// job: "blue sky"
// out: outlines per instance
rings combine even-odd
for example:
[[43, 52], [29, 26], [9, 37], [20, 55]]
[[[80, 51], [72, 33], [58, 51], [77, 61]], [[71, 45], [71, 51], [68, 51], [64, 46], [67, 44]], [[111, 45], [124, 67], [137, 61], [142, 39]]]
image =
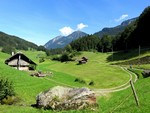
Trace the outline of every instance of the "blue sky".
[[14, 35], [19, 37], [37, 44], [38, 45], [43, 45], [51, 39], [59, 35], [67, 35], [71, 33], [76, 30], [80, 30], [89, 34], [92, 34], [101, 30], [102, 28], [107, 27], [112, 27], [120, 24], [124, 20], [136, 17], [140, 15], [144, 9], [146, 7], [150, 5], [150, 0], [0, 0], [0, 31], [7, 33], [11, 35]]

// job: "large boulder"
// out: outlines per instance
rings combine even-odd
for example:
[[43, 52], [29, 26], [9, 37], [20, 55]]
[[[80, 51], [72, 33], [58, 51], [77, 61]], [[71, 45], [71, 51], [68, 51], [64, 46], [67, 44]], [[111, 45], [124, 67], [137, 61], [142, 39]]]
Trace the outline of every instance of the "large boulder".
[[58, 86], [55, 87], [50, 89], [50, 90], [43, 92], [39, 94], [38, 95], [36, 99], [36, 103], [37, 107], [42, 108], [42, 107], [46, 109], [61, 110], [79, 109], [89, 108], [93, 107], [92, 108], [97, 106], [95, 93], [89, 89], [87, 88], [70, 88]]

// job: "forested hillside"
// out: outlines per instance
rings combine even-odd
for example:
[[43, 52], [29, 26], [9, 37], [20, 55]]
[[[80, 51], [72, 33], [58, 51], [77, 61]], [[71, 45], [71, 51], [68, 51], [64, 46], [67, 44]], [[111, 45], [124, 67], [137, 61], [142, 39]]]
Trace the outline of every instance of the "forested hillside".
[[18, 37], [6, 34], [7, 33], [0, 32], [0, 47], [6, 47], [7, 46], [8, 47], [9, 46], [14, 48], [17, 49], [27, 50], [29, 48], [38, 49], [38, 46], [35, 44], [31, 42], [29, 42]]
[[124, 31], [115, 36], [113, 35], [105, 35], [101, 38], [98, 37], [100, 36], [94, 35], [89, 35], [80, 39], [76, 40], [71, 43], [71, 47], [76, 50], [78, 51], [82, 51], [84, 50], [88, 51], [92, 49], [94, 49], [101, 52], [116, 51], [132, 49], [138, 48], [140, 46], [144, 48], [150, 47], [150, 20], [150, 6], [146, 8], [145, 9], [139, 17], [134, 21], [126, 27]]
[[137, 21], [136, 21], [132, 24], [127, 27], [124, 32], [123, 32], [119, 35], [116, 37], [116, 41], [115, 46], [114, 44], [116, 50], [122, 50], [127, 49], [138, 48], [139, 46], [146, 47], [150, 47], [150, 37], [149, 39], [150, 35], [150, 6], [148, 7], [147, 7], [139, 17]]
[[138, 18], [134, 18], [124, 21], [119, 25], [114, 27], [109, 27], [111, 28], [108, 27], [104, 28], [100, 31], [93, 34], [101, 38], [102, 37], [106, 35], [109, 35], [114, 36], [118, 34], [119, 33], [123, 32], [126, 27], [137, 19]]
[[87, 51], [91, 49], [92, 49], [96, 50], [99, 42], [100, 42], [100, 38], [96, 37], [98, 36], [91, 35], [87, 35], [89, 36], [86, 36], [82, 38], [80, 38], [70, 43], [70, 44], [72, 48], [73, 49], [79, 51]]

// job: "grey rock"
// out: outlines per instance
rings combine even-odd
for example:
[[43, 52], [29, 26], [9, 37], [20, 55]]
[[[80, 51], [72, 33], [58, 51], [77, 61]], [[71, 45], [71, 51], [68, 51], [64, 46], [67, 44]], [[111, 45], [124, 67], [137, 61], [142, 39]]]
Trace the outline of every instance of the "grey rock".
[[63, 110], [78, 109], [82, 109], [90, 107], [95, 107], [97, 106], [95, 93], [89, 89], [87, 88], [69, 88], [60, 86], [56, 86], [47, 91], [41, 92], [41, 93], [37, 95], [36, 100], [36, 104], [39, 108], [43, 108], [57, 110]]

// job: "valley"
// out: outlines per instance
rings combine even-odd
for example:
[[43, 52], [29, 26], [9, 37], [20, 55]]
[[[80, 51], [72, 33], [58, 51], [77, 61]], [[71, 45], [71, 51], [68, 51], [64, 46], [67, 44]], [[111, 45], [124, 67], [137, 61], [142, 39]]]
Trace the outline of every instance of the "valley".
[[[38, 45], [13, 35], [10, 35], [0, 31], [0, 113], [51, 113], [55, 112], [64, 113], [149, 113], [150, 111], [150, 57], [150, 39], [149, 41], [150, 33], [150, 6], [147, 6], [138, 17], [123, 21], [124, 18], [128, 17], [127, 13], [123, 15], [118, 19], [115, 19], [114, 22], [120, 21], [120, 25], [113, 27], [106, 27], [101, 30], [100, 31], [90, 35], [80, 30], [89, 26], [82, 23], [79, 24], [73, 29], [65, 24], [59, 30], [64, 36], [58, 36], [50, 40], [44, 45]], [[38, 42], [45, 40], [43, 35], [39, 35], [36, 31], [33, 36], [40, 37]], [[47, 27], [43, 29], [39, 27], [37, 28], [45, 34], [46, 29], [49, 30]], [[41, 98], [47, 101], [42, 104], [38, 104]], [[51, 88], [55, 88], [56, 92], [49, 92]], [[39, 97], [40, 94], [45, 94], [46, 96]], [[54, 24], [52, 28], [57, 26], [54, 21]], [[130, 83], [134, 82], [132, 88]], [[133, 94], [133, 87], [134, 87], [136, 88]], [[54, 95], [47, 95], [47, 92]], [[99, 21], [94, 23], [104, 23]], [[28, 30], [32, 35], [32, 30]], [[52, 109], [56, 107], [61, 109]], [[36, 37], [32, 37], [36, 41]], [[18, 32], [22, 31], [19, 28]], [[56, 35], [54, 32], [52, 36]], [[95, 17], [93, 21], [96, 21]], [[120, 20], [123, 20], [122, 24]], [[136, 94], [136, 102], [135, 100], [135, 96]], [[47, 33], [48, 37], [49, 33]]]
[[[130, 78], [130, 74], [126, 71], [117, 66], [110, 65], [114, 62], [107, 61], [107, 58], [113, 53], [100, 53], [86, 52], [82, 52], [82, 54], [74, 58], [79, 59], [83, 56], [87, 56], [89, 60], [88, 60], [87, 64], [77, 65], [78, 62], [76, 61], [71, 62], [63, 63], [57, 61], [53, 61], [49, 59], [45, 59], [44, 63], [39, 63], [39, 58], [37, 58], [37, 55], [40, 54], [44, 56], [45, 54], [44, 52], [36, 51], [21, 51], [25, 54], [38, 64], [37, 71], [48, 72], [53, 72], [52, 76], [49, 76], [41, 78], [35, 77], [31, 77], [29, 73], [24, 71], [20, 71], [8, 66], [4, 64], [5, 59], [9, 57], [9, 55], [4, 53], [0, 52], [0, 58], [1, 56], [0, 64], [1, 62], [0, 69], [1, 69], [0, 74], [4, 77], [6, 77], [13, 81], [15, 88], [16, 94], [18, 95], [16, 96], [20, 98], [20, 101], [14, 105], [10, 106], [5, 105], [1, 105], [0, 110], [0, 111], [10, 113], [15, 111], [16, 112], [20, 112], [22, 111], [35, 113], [42, 111], [37, 109], [31, 107], [31, 105], [35, 103], [35, 99], [36, 95], [42, 91], [46, 90], [55, 86], [76, 87], [88, 87], [91, 89], [95, 90], [97, 92], [98, 96], [97, 95], [99, 105], [102, 106], [97, 110], [103, 112], [107, 112], [113, 108], [118, 104], [117, 99], [130, 93], [131, 93], [131, 91], [130, 87], [126, 88], [123, 90], [118, 92], [110, 90], [109, 90], [127, 83], [128, 82]], [[148, 92], [143, 94], [142, 92], [148, 91], [148, 87], [148, 82], [149, 78], [145, 78], [143, 79], [139, 79], [135, 84], [138, 94], [140, 98], [140, 103], [142, 104], [145, 100], [144, 101], [145, 98], [141, 95], [146, 95], [148, 99], [149, 98], [148, 94], [150, 93]], [[142, 106], [142, 108], [137, 108], [133, 98], [132, 98], [130, 102], [126, 101], [119, 109], [123, 107], [128, 105], [133, 104], [134, 109], [127, 108], [125, 111], [130, 109], [131, 111], [134, 110], [138, 112], [140, 112], [140, 110], [148, 111], [148, 109], [146, 109], [149, 104], [146, 101], [147, 105]], [[81, 78], [79, 79], [85, 80], [85, 84], [80, 83], [76, 82], [75, 81], [76, 78]], [[93, 86], [88, 85], [91, 80], [95, 82]], [[144, 82], [146, 81], [147, 85], [138, 86]], [[44, 113], [49, 112], [51, 112], [46, 110], [42, 110]], [[142, 56], [150, 54], [146, 52], [146, 54], [142, 54]], [[135, 75], [131, 74], [133, 78], [134, 79], [135, 79]], [[74, 111], [73, 110], [71, 111], [65, 111], [69, 113]], [[129, 68], [129, 65], [124, 65], [128, 68]], [[142, 87], [147, 87], [147, 88], [142, 89], [141, 88]], [[141, 65], [141, 67], [145, 67], [145, 65]], [[78, 112], [83, 112], [84, 110], [82, 111], [75, 111]], [[112, 103], [113, 104], [108, 104], [108, 102]], [[105, 108], [107, 103], [107, 109]], [[126, 86], [129, 84], [125, 85]]]

